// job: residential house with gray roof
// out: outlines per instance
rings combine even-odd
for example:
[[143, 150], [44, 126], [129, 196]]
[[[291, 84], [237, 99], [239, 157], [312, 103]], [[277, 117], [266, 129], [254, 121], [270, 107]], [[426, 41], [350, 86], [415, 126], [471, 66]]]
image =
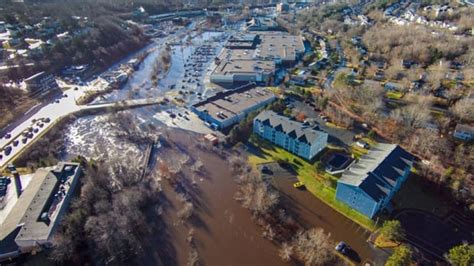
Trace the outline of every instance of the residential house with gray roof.
[[381, 210], [387, 207], [392, 198], [406, 180], [408, 176], [413, 163], [414, 157], [399, 146], [394, 144], [386, 144], [380, 143], [371, 149], [367, 154], [362, 156], [357, 163], [346, 170], [338, 181], [336, 192], [336, 199], [343, 202], [359, 212], [370, 218], [372, 218]]
[[316, 155], [324, 149], [327, 144], [328, 134], [304, 125], [300, 122], [294, 121], [284, 116], [281, 116], [272, 111], [263, 111], [253, 120], [253, 132], [263, 138], [266, 139], [290, 152], [308, 160], [311, 160]]

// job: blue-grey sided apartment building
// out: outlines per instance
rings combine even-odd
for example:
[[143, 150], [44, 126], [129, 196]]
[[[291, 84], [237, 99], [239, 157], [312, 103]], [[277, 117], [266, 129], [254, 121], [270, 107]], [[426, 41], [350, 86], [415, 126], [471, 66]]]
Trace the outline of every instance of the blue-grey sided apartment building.
[[292, 153], [308, 160], [310, 160], [327, 146], [328, 133], [324, 132], [305, 126], [301, 123], [292, 120], [284, 116], [281, 116], [272, 111], [263, 111], [253, 120], [253, 132], [263, 138], [266, 139]]
[[374, 147], [355, 164], [346, 170], [338, 181], [336, 192], [336, 199], [343, 202], [359, 212], [370, 218], [372, 218], [381, 210], [387, 207], [390, 201], [395, 194], [401, 187], [408, 177], [410, 170], [412, 166], [414, 157], [409, 153], [397, 145], [393, 144], [379, 144]]

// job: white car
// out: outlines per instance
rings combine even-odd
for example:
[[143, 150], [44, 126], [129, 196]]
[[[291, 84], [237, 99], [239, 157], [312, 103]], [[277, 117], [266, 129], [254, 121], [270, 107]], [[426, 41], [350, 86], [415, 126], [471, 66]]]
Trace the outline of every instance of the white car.
[[370, 145], [366, 142], [362, 140], [360, 140], [355, 143], [358, 147], [360, 147], [365, 149], [369, 149], [370, 147]]

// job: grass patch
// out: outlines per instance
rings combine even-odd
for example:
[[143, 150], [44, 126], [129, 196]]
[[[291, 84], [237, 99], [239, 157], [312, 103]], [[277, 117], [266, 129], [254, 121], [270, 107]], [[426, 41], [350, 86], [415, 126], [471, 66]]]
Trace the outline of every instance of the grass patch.
[[[25, 175], [32, 174], [35, 172], [31, 169], [27, 167], [16, 167], [17, 172], [21, 175]], [[5, 169], [1, 171], [0, 174], [4, 176], [10, 176], [11, 174], [9, 170]]]
[[272, 86], [270, 87], [268, 87], [266, 88], [275, 94], [280, 95], [282, 94], [282, 90], [278, 87]]
[[253, 154], [249, 156], [249, 162], [253, 167], [260, 163], [277, 162], [286, 162], [295, 170], [298, 180], [304, 183], [308, 191], [328, 205], [343, 215], [367, 229], [371, 231], [375, 230], [375, 224], [371, 219], [356, 211], [340, 201], [336, 200], [336, 193], [337, 177], [336, 177], [325, 172], [319, 173], [317, 172], [315, 164], [302, 159], [283, 149], [273, 145], [266, 141], [259, 138], [258, 140], [251, 140], [251, 144], [261, 149], [261, 155], [255, 155]]
[[353, 143], [350, 147], [350, 151], [354, 157], [354, 158], [358, 159], [363, 155], [367, 154], [368, 152], [368, 150], [360, 147]]
[[368, 137], [363, 137], [362, 140], [366, 142], [372, 147], [378, 144], [377, 143], [375, 140], [374, 140]]

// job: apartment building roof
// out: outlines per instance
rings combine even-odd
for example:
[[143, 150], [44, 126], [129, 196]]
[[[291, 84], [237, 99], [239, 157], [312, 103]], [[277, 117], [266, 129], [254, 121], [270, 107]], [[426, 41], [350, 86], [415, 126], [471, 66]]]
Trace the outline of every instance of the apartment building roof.
[[279, 115], [272, 111], [263, 111], [254, 119], [261, 122], [262, 124], [267, 125], [275, 129], [275, 130], [283, 132], [290, 137], [304, 143], [311, 144], [317, 140], [322, 134], [327, 134], [327, 133], [305, 126], [301, 123], [293, 120], [287, 117]]

